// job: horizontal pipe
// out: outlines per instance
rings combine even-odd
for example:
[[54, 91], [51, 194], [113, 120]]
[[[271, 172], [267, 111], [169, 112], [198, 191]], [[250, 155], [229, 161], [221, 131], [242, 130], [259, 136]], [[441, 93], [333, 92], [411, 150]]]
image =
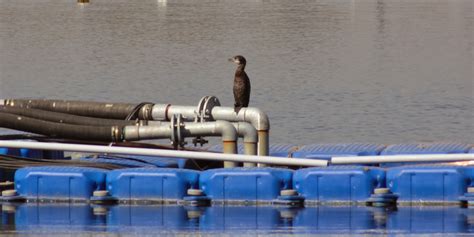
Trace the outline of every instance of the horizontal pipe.
[[86, 139], [92, 141], [99, 141], [114, 142], [122, 140], [122, 126], [93, 126], [75, 125], [50, 122], [18, 115], [0, 112], [0, 127], [44, 135], [51, 137], [58, 138], [77, 139], [82, 140]]
[[330, 164], [374, 164], [381, 163], [404, 162], [437, 162], [460, 161], [465, 161], [474, 160], [474, 154], [424, 154], [420, 155], [403, 155], [369, 156], [354, 156], [336, 157], [332, 157]]
[[306, 159], [290, 158], [274, 157], [268, 156], [264, 157], [258, 156], [241, 155], [233, 154], [224, 154], [204, 152], [196, 152], [184, 151], [168, 150], [141, 148], [117, 147], [90, 145], [69, 144], [59, 143], [27, 142], [23, 141], [0, 141], [0, 147], [15, 148], [44, 149], [42, 150], [57, 150], [81, 152], [118, 154], [154, 156], [160, 156], [178, 158], [193, 159], [204, 160], [223, 161], [246, 162], [271, 164], [272, 165], [301, 166], [327, 166], [327, 160]]
[[[234, 122], [248, 122], [254, 126], [258, 130], [269, 130], [270, 126], [268, 116], [262, 111], [260, 109], [251, 107], [243, 108], [238, 112], [240, 113], [235, 113], [235, 109], [232, 107], [226, 107], [216, 106], [212, 108], [211, 115], [214, 120], [224, 120]], [[185, 106], [165, 104], [155, 104], [153, 106], [151, 116], [153, 120], [170, 120], [173, 114], [181, 114], [185, 120], [194, 120], [198, 113], [197, 107], [193, 106]]]
[[81, 116], [64, 113], [55, 112], [43, 110], [35, 109], [31, 109], [12, 107], [8, 107], [0, 106], [0, 112], [3, 112], [12, 114], [19, 115], [51, 122], [60, 123], [80, 125], [101, 126], [116, 126], [135, 125], [137, 121], [119, 120], [111, 119], [107, 119], [92, 117]]
[[[115, 119], [124, 119], [137, 108], [137, 104], [121, 103], [112, 103], [96, 102], [80, 101], [58, 100], [36, 99], [31, 100], [27, 99], [7, 99], [2, 101], [5, 107], [13, 107], [31, 109], [38, 109], [56, 112], [72, 114], [82, 116]], [[151, 109], [151, 105], [147, 106], [143, 106], [140, 110], [139, 118], [146, 120], [150, 118], [146, 118], [148, 113], [147, 109]]]
[[[237, 134], [236, 130], [232, 124], [226, 121], [214, 121], [216, 122], [196, 123], [183, 123], [182, 135], [185, 137], [206, 136], [221, 136], [223, 141], [237, 141]], [[154, 125], [144, 126], [125, 126], [123, 133], [124, 139], [130, 141], [151, 139], [170, 138], [173, 131], [171, 123], [167, 122], [160, 122], [158, 126], [154, 126], [159, 123], [153, 122]]]
[[257, 108], [251, 107], [246, 107], [239, 109], [239, 113], [235, 113], [235, 109], [232, 107], [226, 107], [216, 106], [211, 110], [212, 117], [216, 120], [223, 120], [235, 122], [248, 122], [254, 126], [258, 131], [265, 130], [270, 130], [270, 125], [268, 117], [264, 112]]

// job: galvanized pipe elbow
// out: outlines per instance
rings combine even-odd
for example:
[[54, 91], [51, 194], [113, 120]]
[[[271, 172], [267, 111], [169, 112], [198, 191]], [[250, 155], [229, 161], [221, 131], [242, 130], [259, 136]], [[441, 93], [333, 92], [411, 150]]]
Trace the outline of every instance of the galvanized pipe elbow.
[[235, 122], [237, 123], [232, 123], [233, 125], [236, 129], [238, 135], [242, 137], [243, 137], [243, 141], [246, 143], [257, 143], [258, 141], [258, 134], [256, 129], [250, 124], [246, 122]]
[[270, 129], [270, 125], [268, 117], [264, 112], [257, 108], [250, 107], [244, 108], [246, 107], [242, 108], [236, 115], [234, 108], [228, 107], [223, 107], [217, 106], [212, 109], [211, 113], [213, 118], [231, 121], [239, 122], [243, 121], [251, 123], [258, 131], [267, 131]]
[[267, 131], [270, 129], [270, 125], [268, 117], [266, 113], [265, 113], [261, 110], [257, 108], [251, 107], [247, 108], [244, 108], [243, 112], [244, 116], [244, 121], [248, 121], [252, 124], [254, 124], [255, 128], [260, 131], [264, 130]]
[[229, 122], [220, 120], [215, 122], [216, 129], [222, 134], [222, 140], [225, 141], [234, 141], [236, 142], [238, 138], [238, 136], [236, 128]]

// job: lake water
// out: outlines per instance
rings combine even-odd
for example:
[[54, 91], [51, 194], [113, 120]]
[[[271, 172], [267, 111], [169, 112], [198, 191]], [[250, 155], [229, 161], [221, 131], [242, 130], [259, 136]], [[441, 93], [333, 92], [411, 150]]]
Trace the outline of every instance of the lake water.
[[248, 60], [247, 72], [252, 82], [251, 106], [258, 107], [268, 113], [271, 120], [271, 142], [301, 144], [335, 142], [377, 142], [382, 143], [446, 141], [474, 142], [474, 98], [473, 47], [474, 17], [472, 0], [226, 0], [91, 0], [90, 4], [81, 5], [72, 0], [0, 0], [0, 98], [40, 98], [124, 102], [140, 102], [145, 101], [195, 106], [203, 95], [216, 95], [224, 106], [233, 106], [232, 86], [235, 66], [226, 60], [235, 54], [243, 54]]
[[453, 207], [400, 207], [396, 209], [392, 209], [358, 206], [345, 206], [333, 207], [329, 206], [298, 208], [241, 206], [223, 206], [201, 207], [120, 205], [114, 206], [93, 206], [78, 204], [39, 204], [31, 203], [19, 205], [3, 204], [2, 209], [2, 230], [6, 233], [65, 236], [147, 236], [170, 235], [188, 236], [192, 235], [235, 236], [263, 236], [267, 235], [286, 236], [291, 234], [327, 236], [364, 235], [368, 236], [381, 235], [400, 235], [421, 234], [435, 236], [469, 236], [474, 232], [473, 215], [472, 209]]
[[[450, 141], [474, 143], [474, 74], [473, 63], [474, 1], [470, 0], [116, 0], [91, 0], [90, 4], [77, 4], [75, 0], [0, 0], [0, 99], [15, 98], [41, 98], [138, 103], [144, 101], [195, 106], [203, 95], [216, 95], [224, 106], [233, 106], [232, 86], [235, 67], [226, 60], [237, 54], [245, 55], [248, 62], [247, 71], [252, 83], [251, 105], [267, 112], [271, 121], [271, 142], [303, 144], [313, 143], [358, 142], [394, 143], [403, 142]], [[3, 233], [69, 236], [97, 234], [102, 235], [190, 234], [197, 233], [219, 235], [246, 234], [314, 234], [357, 235], [428, 233], [441, 236], [473, 233], [474, 227], [472, 209], [434, 207], [390, 210], [363, 207], [318, 207], [289, 210], [271, 207], [210, 207], [197, 210], [180, 207], [166, 207], [114, 206], [103, 208], [85, 205], [64, 205], [30, 204], [11, 206], [2, 206], [2, 228]]]

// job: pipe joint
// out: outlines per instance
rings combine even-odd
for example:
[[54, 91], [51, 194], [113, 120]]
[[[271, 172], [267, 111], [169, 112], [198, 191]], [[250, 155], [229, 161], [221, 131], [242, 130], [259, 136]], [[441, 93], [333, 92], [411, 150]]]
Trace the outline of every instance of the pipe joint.
[[244, 143], [257, 143], [258, 141], [258, 135], [257, 131], [253, 126], [246, 122], [238, 122], [236, 123], [232, 123], [235, 128], [236, 128], [237, 134], [243, 138]]
[[264, 130], [268, 131], [270, 129], [270, 125], [268, 117], [266, 113], [265, 113], [261, 110], [257, 108], [251, 107], [247, 108], [243, 108], [241, 113], [238, 114], [238, 117], [242, 112], [243, 116], [243, 120], [249, 122], [254, 125], [257, 130]]
[[224, 142], [228, 142], [231, 141], [236, 142], [238, 137], [236, 128], [229, 122], [220, 120], [214, 122], [216, 131], [222, 135], [222, 139]]
[[220, 120], [224, 120], [236, 122], [248, 122], [254, 126], [258, 131], [262, 130], [267, 131], [270, 129], [270, 125], [268, 117], [263, 111], [257, 108], [250, 107], [244, 108], [246, 107], [240, 109], [239, 113], [235, 113], [234, 108], [228, 107], [223, 107], [217, 106], [212, 109], [211, 113], [213, 118]]
[[169, 121], [168, 114], [168, 110], [171, 105], [169, 104], [156, 104], [152, 106], [151, 116], [152, 120], [163, 121]]

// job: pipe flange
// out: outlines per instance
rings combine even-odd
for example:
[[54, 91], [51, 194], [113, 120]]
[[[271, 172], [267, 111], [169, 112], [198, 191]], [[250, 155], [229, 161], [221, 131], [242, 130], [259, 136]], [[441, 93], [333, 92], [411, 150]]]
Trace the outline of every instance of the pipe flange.
[[202, 97], [198, 103], [197, 108], [195, 111], [195, 116], [196, 114], [195, 121], [196, 122], [201, 122], [201, 115], [204, 108], [204, 105], [206, 101], [209, 96], [205, 96], [203, 97]]
[[174, 149], [177, 149], [178, 145], [177, 136], [177, 125], [176, 127], [177, 120], [177, 116], [173, 114], [171, 118], [170, 117], [171, 134], [170, 138], [171, 142], [172, 146], [173, 144]]
[[205, 103], [204, 105], [203, 112], [201, 112], [201, 121], [214, 121], [214, 120], [211, 113], [213, 108], [216, 106], [220, 106], [221, 105], [220, 102], [217, 97], [213, 96], [209, 96], [209, 97]]
[[211, 112], [213, 108], [213, 107], [221, 105], [219, 100], [217, 97], [213, 96], [204, 96], [199, 102], [197, 108], [197, 115], [195, 121], [197, 122], [214, 121]]
[[174, 147], [176, 150], [179, 146], [183, 148], [186, 143], [184, 139], [186, 139], [185, 138], [182, 131], [184, 128], [184, 120], [182, 115], [180, 114], [173, 114], [171, 120], [171, 125], [170, 125], [172, 130], [171, 135], [171, 143]]
[[180, 147], [184, 147], [186, 144], [185, 140], [185, 136], [184, 136], [182, 131], [184, 128], [185, 127], [184, 120], [183, 116], [180, 114], [178, 114], [176, 124], [177, 128], [176, 133], [177, 131], [177, 141]]

